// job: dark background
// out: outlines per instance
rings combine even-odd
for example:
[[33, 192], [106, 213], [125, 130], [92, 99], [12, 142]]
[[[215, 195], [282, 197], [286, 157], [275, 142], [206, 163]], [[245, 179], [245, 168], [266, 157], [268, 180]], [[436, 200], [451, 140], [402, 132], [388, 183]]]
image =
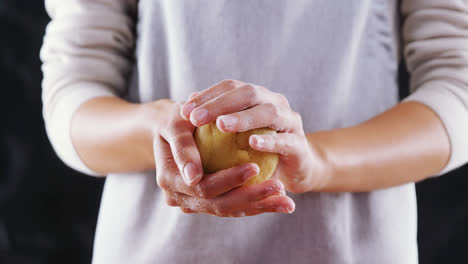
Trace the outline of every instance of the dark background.
[[[41, 112], [41, 78], [39, 51], [48, 18], [43, 7], [43, 1], [35, 0], [0, 0], [0, 96], [0, 264], [33, 263], [90, 263], [95, 226], [102, 187], [104, 180], [83, 175], [68, 168], [56, 157], [46, 137]], [[464, 189], [468, 181], [467, 177], [468, 169], [465, 167], [439, 178], [428, 180], [417, 185], [419, 224], [418, 238], [421, 264], [444, 263], [468, 263], [464, 256], [468, 243], [468, 209], [468, 198]], [[407, 76], [403, 66], [400, 79], [402, 84], [401, 93], [406, 94]]]

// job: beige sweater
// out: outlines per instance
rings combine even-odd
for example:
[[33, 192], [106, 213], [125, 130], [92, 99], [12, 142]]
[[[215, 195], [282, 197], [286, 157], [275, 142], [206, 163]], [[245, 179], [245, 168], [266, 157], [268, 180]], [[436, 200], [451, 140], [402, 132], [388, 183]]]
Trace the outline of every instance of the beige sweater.
[[[125, 90], [128, 74], [132, 65], [132, 50], [135, 39], [133, 33], [135, 22], [129, 14], [134, 13], [137, 5], [136, 0], [102, 0], [93, 2], [80, 0], [46, 0], [47, 9], [53, 20], [48, 26], [41, 54], [44, 75], [43, 90], [44, 117], [51, 142], [60, 157], [71, 167], [90, 174], [94, 174], [79, 159], [72, 145], [69, 133], [71, 116], [78, 106], [85, 101], [97, 96], [110, 95], [117, 95]], [[450, 171], [468, 161], [468, 17], [468, 0], [405, 0], [402, 5], [402, 13], [405, 18], [402, 32], [404, 53], [411, 75], [411, 91], [415, 93], [405, 100], [415, 100], [426, 104], [434, 110], [442, 120], [449, 134], [452, 149], [450, 161], [442, 172]]]
[[[403, 45], [399, 47], [400, 30], [393, 28], [399, 21], [396, 0], [329, 1], [207, 0], [139, 0], [46, 0], [47, 9], [52, 19], [47, 29], [41, 54], [44, 75], [43, 88], [44, 119], [51, 143], [62, 160], [73, 168], [91, 175], [98, 175], [83, 164], [73, 147], [70, 136], [70, 125], [73, 114], [81, 103], [98, 96], [123, 96], [133, 101], [142, 102], [163, 98], [183, 100], [193, 91], [200, 90], [221, 79], [234, 78], [261, 84], [287, 96], [293, 108], [303, 115], [305, 132], [348, 126], [364, 121], [397, 103], [396, 69], [399, 57], [398, 50], [403, 50], [411, 75], [411, 95], [405, 99], [423, 102], [438, 114], [450, 136], [451, 150], [450, 161], [440, 174], [460, 166], [468, 161], [468, 0], [403, 0], [401, 12], [404, 18], [401, 32]], [[295, 196], [296, 213], [288, 217], [268, 215], [231, 220], [198, 215], [188, 216], [166, 206], [154, 182], [154, 172], [108, 175], [97, 229], [94, 263], [256, 263], [271, 258], [269, 263], [309, 263], [312, 258], [319, 263], [417, 263], [415, 188], [411, 184], [386, 190], [360, 194], [305, 194]], [[128, 83], [133, 68], [133, 82]], [[229, 234], [229, 240], [219, 234]]]

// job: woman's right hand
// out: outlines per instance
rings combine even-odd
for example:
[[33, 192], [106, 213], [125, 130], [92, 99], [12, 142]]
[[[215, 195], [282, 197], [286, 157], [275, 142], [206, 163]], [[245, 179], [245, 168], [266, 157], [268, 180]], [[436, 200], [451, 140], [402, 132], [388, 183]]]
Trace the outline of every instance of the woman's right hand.
[[154, 121], [152, 128], [157, 184], [165, 193], [167, 205], [180, 207], [184, 213], [202, 213], [225, 217], [234, 217], [255, 215], [267, 212], [292, 213], [295, 207], [293, 200], [285, 195], [284, 186], [279, 180], [270, 180], [250, 186], [240, 186], [258, 173], [259, 169], [256, 164], [248, 163], [211, 174], [203, 175], [200, 156], [193, 135], [195, 128], [190, 121], [184, 120], [179, 114], [180, 104], [167, 100], [161, 100], [145, 105], [149, 109]]

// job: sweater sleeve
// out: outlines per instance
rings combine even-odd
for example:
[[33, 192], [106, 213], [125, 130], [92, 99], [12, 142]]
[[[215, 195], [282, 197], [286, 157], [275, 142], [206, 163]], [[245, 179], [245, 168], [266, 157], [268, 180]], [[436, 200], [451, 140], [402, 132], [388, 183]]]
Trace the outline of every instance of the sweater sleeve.
[[468, 160], [468, 0], [403, 0], [402, 11], [404, 18], [403, 31], [404, 53], [411, 76], [410, 84], [411, 94], [403, 101], [416, 101], [424, 104], [431, 108], [439, 117], [444, 125], [451, 144], [451, 154], [448, 164], [438, 175], [442, 174], [465, 164]]
[[91, 175], [99, 175], [87, 167], [79, 157], [72, 143], [70, 130], [72, 118], [74, 113], [82, 103], [95, 97], [108, 96], [120, 96], [124, 94], [126, 89], [127, 78], [131, 68], [134, 42], [134, 15], [136, 7], [136, 0], [46, 0], [45, 5], [51, 20], [47, 27], [40, 55], [42, 62], [43, 79], [42, 88], [43, 116], [48, 137], [55, 151], [64, 163], [81, 172]]

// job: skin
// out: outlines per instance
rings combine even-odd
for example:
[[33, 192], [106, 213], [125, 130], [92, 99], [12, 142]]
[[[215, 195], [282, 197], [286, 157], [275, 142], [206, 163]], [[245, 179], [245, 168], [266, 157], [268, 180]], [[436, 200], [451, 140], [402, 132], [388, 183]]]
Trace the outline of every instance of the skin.
[[[263, 87], [234, 80], [225, 80], [203, 91], [192, 94], [183, 106], [167, 99], [144, 104], [131, 104], [119, 98], [95, 98], [83, 104], [75, 114], [72, 124], [72, 140], [83, 162], [90, 168], [101, 173], [148, 170], [157, 167], [157, 182], [164, 192], [168, 205], [180, 207], [183, 212], [235, 217], [253, 215], [269, 212], [292, 213], [295, 207], [293, 200], [285, 194], [285, 190], [294, 193], [317, 192], [361, 192], [382, 189], [422, 180], [439, 172], [448, 162], [450, 155], [450, 142], [442, 123], [436, 114], [425, 105], [415, 102], [402, 103], [363, 123], [355, 126], [341, 129], [305, 133], [300, 115], [291, 109], [286, 98]], [[276, 135], [253, 136], [248, 140], [251, 147], [260, 151], [280, 153], [279, 164], [272, 179], [252, 186], [238, 187], [258, 172], [256, 164], [246, 164], [208, 175], [203, 175], [200, 159], [193, 137], [194, 128], [215, 121], [220, 130], [226, 132], [243, 131], [263, 127], [269, 127], [278, 131]]]

